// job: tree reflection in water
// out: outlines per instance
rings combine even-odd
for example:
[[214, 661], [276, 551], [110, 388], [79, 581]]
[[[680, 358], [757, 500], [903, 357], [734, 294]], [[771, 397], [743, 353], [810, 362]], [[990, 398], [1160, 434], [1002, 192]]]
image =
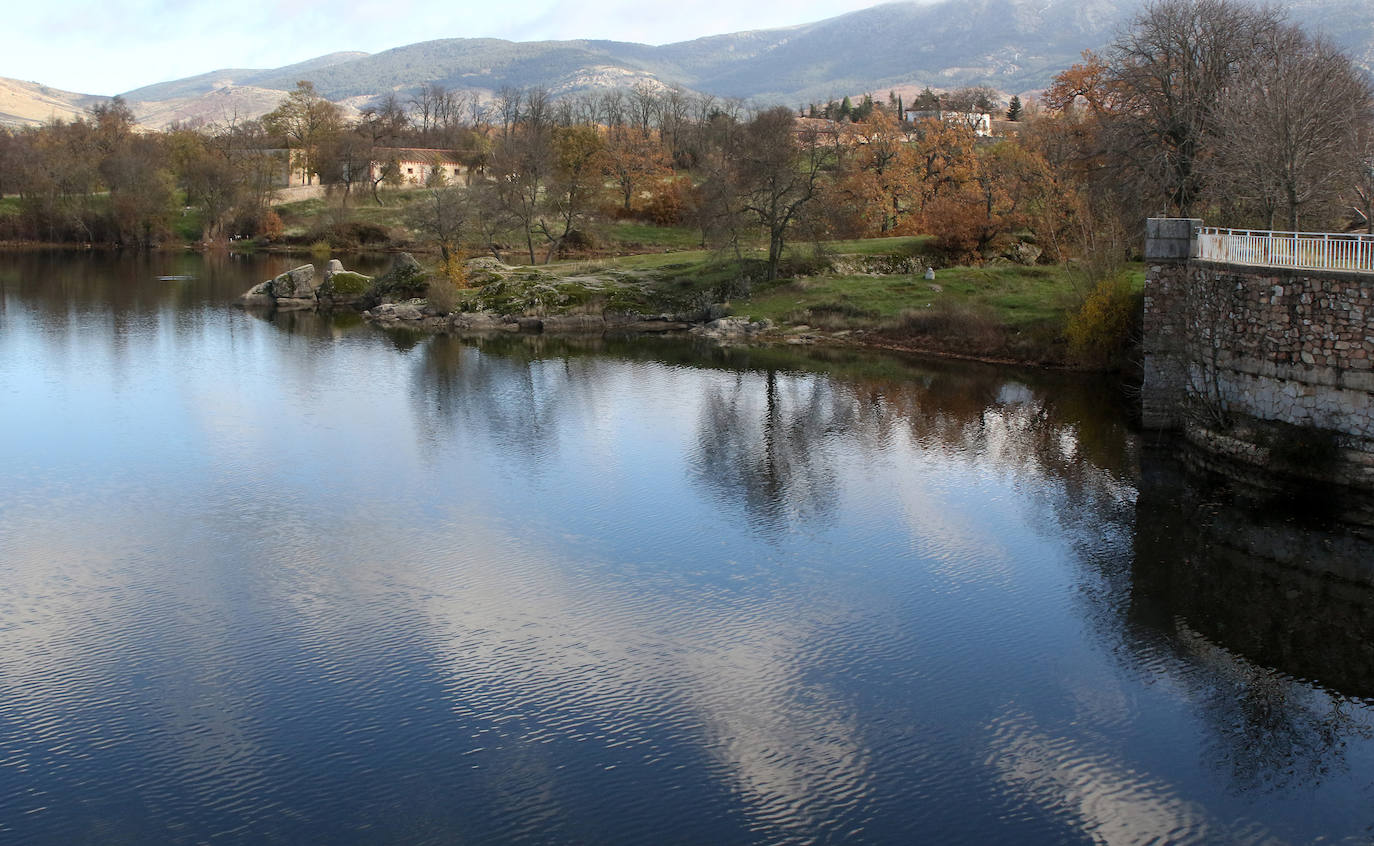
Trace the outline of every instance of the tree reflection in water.
[[841, 437], [854, 430], [854, 402], [832, 390], [832, 382], [813, 375], [782, 375], [771, 368], [762, 374], [736, 373], [728, 382], [713, 381], [707, 389], [697, 436], [698, 477], [711, 491], [728, 500], [739, 500], [756, 526], [780, 531], [797, 522], [825, 522], [836, 502], [835, 461], [825, 441], [832, 432]]
[[627, 368], [693, 368], [698, 376], [672, 385], [697, 390], [688, 475], [766, 536], [828, 523], [854, 470], [903, 440], [923, 456], [939, 456], [965, 474], [995, 473], [1042, 492], [1026, 504], [1047, 534], [1066, 536], [1079, 552], [1080, 574], [1075, 600], [1083, 618], [1132, 673], [1182, 687], [1205, 726], [1205, 758], [1226, 767], [1232, 788], [1242, 792], [1317, 782], [1344, 767], [1343, 743], [1372, 736], [1366, 697], [1374, 694], [1374, 551], [1367, 534], [1338, 527], [1310, 527], [1255, 511], [1182, 471], [1165, 447], [1145, 452], [1103, 385], [1082, 379], [955, 364], [827, 351], [711, 348], [692, 343], [499, 337], [476, 344], [443, 337], [424, 343], [416, 393], [429, 439], [480, 429], [503, 434], [504, 452], [530, 473], [559, 450], [558, 420], [573, 412], [592, 420], [606, 415]]

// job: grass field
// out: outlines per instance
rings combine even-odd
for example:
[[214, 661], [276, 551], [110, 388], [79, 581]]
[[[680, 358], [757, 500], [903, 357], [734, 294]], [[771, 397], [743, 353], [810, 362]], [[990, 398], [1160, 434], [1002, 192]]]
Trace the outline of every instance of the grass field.
[[[865, 328], [894, 323], [915, 310], [954, 309], [979, 312], [1014, 332], [1047, 326], [1061, 328], [1068, 312], [1078, 307], [1088, 292], [1083, 277], [1067, 266], [957, 266], [938, 270], [933, 282], [916, 273], [880, 274], [854, 274], [826, 272], [783, 278], [769, 286], [757, 281], [738, 284], [729, 304], [736, 315], [794, 325], [804, 323], [826, 329]], [[676, 287], [693, 287], [705, 294], [745, 275], [733, 256], [698, 250], [647, 253], [585, 261], [554, 262], [543, 270], [559, 276], [638, 273], [666, 292]], [[844, 257], [921, 256], [930, 244], [925, 236], [827, 242], [821, 251], [833, 262]], [[1143, 266], [1134, 266], [1128, 271], [1136, 291], [1143, 287]], [[792, 251], [803, 264], [813, 247], [806, 245]], [[744, 254], [755, 263], [764, 256], [760, 249]]]
[[1082, 302], [1076, 276], [1063, 266], [1001, 266], [997, 267], [956, 267], [939, 270], [933, 282], [916, 275], [824, 275], [787, 281], [740, 304], [737, 310], [753, 317], [792, 323], [807, 322], [808, 314], [855, 318], [856, 324], [898, 318], [908, 310], [957, 305], [991, 312], [1013, 329], [1062, 319], [1066, 311]]

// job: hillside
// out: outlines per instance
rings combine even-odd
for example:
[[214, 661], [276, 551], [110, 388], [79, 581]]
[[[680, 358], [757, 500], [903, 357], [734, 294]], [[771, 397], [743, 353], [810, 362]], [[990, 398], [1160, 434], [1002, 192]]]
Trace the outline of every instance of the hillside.
[[[257, 116], [272, 108], [300, 79], [310, 79], [326, 97], [356, 107], [394, 92], [404, 99], [429, 82], [488, 96], [504, 87], [545, 86], [556, 94], [593, 89], [627, 88], [644, 81], [758, 101], [796, 104], [849, 94], [984, 84], [1017, 94], [1044, 87], [1055, 74], [1078, 59], [1082, 50], [1101, 48], [1145, 0], [944, 0], [936, 3], [894, 2], [801, 26], [727, 34], [660, 46], [596, 40], [517, 42], [486, 38], [451, 38], [412, 44], [377, 53], [336, 52], [297, 64], [271, 69], [225, 69], [133, 90], [123, 95], [144, 124], [158, 128], [176, 120], [219, 121]], [[1289, 19], [1329, 36], [1367, 69], [1374, 68], [1374, 4], [1364, 0], [1298, 0], [1287, 5]], [[94, 99], [10, 80], [0, 81], [0, 122], [19, 125], [77, 113]]]
[[[250, 87], [272, 90], [292, 87], [297, 79], [312, 78], [324, 69], [333, 65], [365, 58], [369, 54], [358, 52], [338, 52], [277, 69], [222, 69], [178, 80], [155, 84], [126, 92], [121, 95], [130, 103], [188, 100], [203, 95], [219, 91], [227, 87]], [[292, 81], [286, 86], [274, 85], [273, 80], [288, 76]]]
[[68, 119], [82, 115], [89, 106], [104, 99], [87, 95], [50, 88], [35, 82], [28, 82], [0, 77], [0, 125], [37, 125], [57, 118]]

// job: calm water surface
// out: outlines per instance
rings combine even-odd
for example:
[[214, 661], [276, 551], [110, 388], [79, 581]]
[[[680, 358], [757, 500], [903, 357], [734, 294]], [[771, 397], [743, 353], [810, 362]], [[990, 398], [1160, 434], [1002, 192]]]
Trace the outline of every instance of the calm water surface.
[[784, 843], [1242, 843], [1371, 842], [1374, 827], [1374, 546], [1353, 529], [1300, 522], [1183, 473], [1172, 452], [1134, 432], [1109, 387], [1080, 378], [839, 352], [714, 349], [684, 341], [418, 338], [308, 314], [263, 319], [229, 307], [234, 294], [292, 264], [285, 260], [20, 254], [0, 260], [0, 843]]

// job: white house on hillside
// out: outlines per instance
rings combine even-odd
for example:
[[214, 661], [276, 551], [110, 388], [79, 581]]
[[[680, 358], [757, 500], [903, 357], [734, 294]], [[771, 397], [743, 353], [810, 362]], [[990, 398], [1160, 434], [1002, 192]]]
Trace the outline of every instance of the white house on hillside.
[[909, 122], [914, 122], [922, 120], [941, 120], [947, 123], [969, 127], [977, 137], [990, 137], [992, 133], [992, 116], [988, 113], [961, 112], [941, 110], [910, 110], [905, 110], [905, 119]]
[[373, 179], [379, 178], [383, 167], [392, 161], [397, 165], [400, 182], [409, 185], [425, 185], [431, 174], [437, 172], [447, 179], [456, 179], [461, 173], [463, 167], [452, 151], [437, 149], [403, 148], [376, 148], [370, 167], [370, 174]]

